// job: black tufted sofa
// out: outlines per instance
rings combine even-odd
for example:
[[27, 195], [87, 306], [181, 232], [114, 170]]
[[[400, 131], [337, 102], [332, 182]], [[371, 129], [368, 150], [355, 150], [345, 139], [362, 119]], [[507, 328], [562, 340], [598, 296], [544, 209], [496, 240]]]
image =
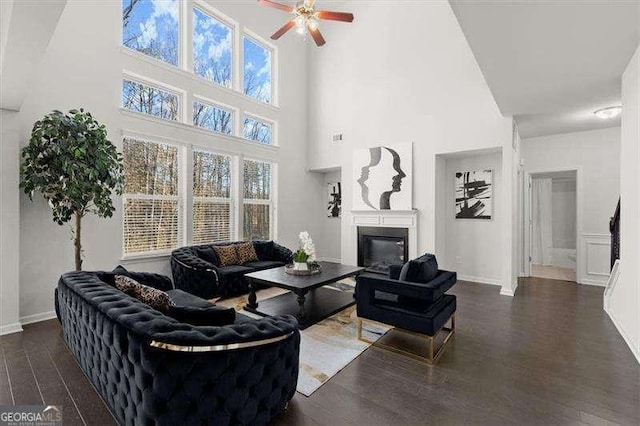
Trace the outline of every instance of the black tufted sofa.
[[245, 424], [257, 425], [266, 424], [285, 409], [295, 392], [298, 374], [300, 336], [296, 320], [290, 316], [271, 317], [255, 320], [239, 315], [235, 323], [224, 327], [194, 326], [178, 322], [102, 281], [97, 273], [73, 272], [62, 276], [58, 282], [57, 301], [65, 341], [84, 372], [101, 395], [119, 423], [128, 425]]
[[242, 265], [233, 265], [222, 267], [216, 254], [212, 247], [244, 243], [240, 241], [182, 247], [173, 251], [171, 255], [171, 267], [175, 288], [180, 289], [206, 299], [234, 296], [249, 292], [248, 281], [243, 277], [246, 273], [283, 266], [293, 261], [293, 254], [291, 250], [272, 241], [252, 241], [260, 260]]

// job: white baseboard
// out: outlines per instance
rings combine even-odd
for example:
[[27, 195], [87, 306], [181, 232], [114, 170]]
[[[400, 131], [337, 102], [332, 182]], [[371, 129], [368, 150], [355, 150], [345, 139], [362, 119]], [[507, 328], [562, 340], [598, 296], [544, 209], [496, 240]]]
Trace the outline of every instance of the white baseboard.
[[21, 325], [25, 325], [51, 319], [56, 318], [56, 314], [55, 311], [50, 311], [46, 312], [43, 312], [43, 313], [25, 316], [20, 318]]
[[502, 286], [502, 284], [501, 280], [497, 279], [486, 278], [470, 276], [459, 274], [457, 274], [457, 279], [463, 281], [468, 281], [483, 284]]
[[598, 280], [588, 279], [589, 278], [584, 278], [580, 280], [579, 284], [597, 286], [602, 287], [606, 287], [606, 282], [602, 282]]
[[610, 309], [605, 309], [605, 311], [608, 315], [627, 345], [640, 365], [640, 348], [634, 346], [631, 339], [623, 328], [619, 324], [615, 317], [612, 313]]
[[321, 261], [337, 263], [342, 263], [341, 259], [325, 257], [320, 257], [319, 260]]
[[518, 285], [517, 281], [512, 287], [512, 288], [509, 289], [502, 287], [500, 291], [500, 295], [511, 296], [511, 297], [515, 296], [515, 293], [517, 289]]
[[3, 335], [19, 332], [23, 331], [22, 327], [20, 323], [12, 323], [14, 324], [3, 325], [5, 326], [0, 326], [0, 336]]

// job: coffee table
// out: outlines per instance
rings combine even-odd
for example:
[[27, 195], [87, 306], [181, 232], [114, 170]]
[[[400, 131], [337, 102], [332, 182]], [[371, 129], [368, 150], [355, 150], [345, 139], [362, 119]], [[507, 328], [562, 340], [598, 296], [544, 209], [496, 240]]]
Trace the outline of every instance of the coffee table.
[[[364, 270], [364, 268], [329, 262], [319, 262], [323, 271], [318, 274], [307, 276], [299, 276], [287, 274], [284, 267], [270, 269], [249, 273], [244, 276], [249, 280], [250, 293], [245, 310], [264, 316], [270, 316], [288, 314], [296, 316], [299, 323], [300, 329], [304, 329], [356, 303], [352, 294], [322, 287], [348, 277], [356, 276]], [[259, 284], [290, 290], [290, 292], [271, 298], [257, 302], [256, 291]]]

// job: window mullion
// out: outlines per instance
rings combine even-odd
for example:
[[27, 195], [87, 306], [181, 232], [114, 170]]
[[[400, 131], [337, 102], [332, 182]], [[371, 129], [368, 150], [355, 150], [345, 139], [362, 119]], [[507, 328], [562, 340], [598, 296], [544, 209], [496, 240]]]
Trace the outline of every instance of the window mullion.
[[244, 158], [242, 154], [238, 156], [233, 157], [232, 178], [232, 198], [235, 202], [233, 204], [234, 227], [233, 234], [235, 240], [244, 240], [244, 196], [243, 192], [244, 182]]
[[180, 188], [182, 193], [181, 200], [184, 204], [182, 211], [183, 211], [181, 228], [183, 231], [183, 238], [181, 242], [191, 245], [193, 242], [193, 161], [193, 147], [190, 145], [181, 150], [183, 153], [183, 161], [182, 161], [179, 175], [181, 178], [181, 183]]

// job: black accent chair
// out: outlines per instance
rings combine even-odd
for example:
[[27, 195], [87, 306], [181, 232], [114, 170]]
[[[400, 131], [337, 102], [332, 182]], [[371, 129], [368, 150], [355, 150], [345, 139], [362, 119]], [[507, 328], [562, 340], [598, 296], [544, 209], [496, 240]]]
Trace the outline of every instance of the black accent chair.
[[293, 261], [293, 254], [291, 250], [272, 241], [252, 241], [259, 260], [241, 265], [220, 266], [220, 261], [213, 247], [244, 243], [240, 241], [182, 247], [173, 251], [171, 255], [171, 268], [175, 287], [190, 293], [206, 299], [211, 299], [215, 297], [229, 297], [249, 293], [249, 282], [243, 277], [246, 273], [283, 266]]
[[[412, 260], [403, 265], [395, 265], [390, 268], [389, 276], [368, 273], [358, 276], [356, 280], [356, 297], [358, 320], [358, 339], [374, 345], [423, 360], [431, 364], [436, 362], [453, 333], [455, 328], [456, 296], [445, 294], [457, 281], [457, 273], [438, 269], [435, 256], [427, 254], [417, 259]], [[366, 340], [362, 335], [363, 322], [368, 320], [392, 326], [399, 330], [428, 337], [427, 356], [420, 356], [396, 347], [386, 345], [379, 341]], [[434, 351], [434, 338], [441, 330], [447, 333], [443, 342], [435, 353]], [[450, 321], [452, 326], [444, 327]]]
[[[263, 318], [256, 321], [237, 313], [235, 322], [225, 326], [196, 326], [180, 322], [127, 295], [106, 282], [114, 273], [71, 272], [63, 275], [58, 282], [56, 304], [59, 312], [65, 341], [84, 373], [102, 397], [120, 425], [240, 424], [245, 425], [265, 425], [282, 413], [295, 393], [298, 375], [300, 336], [296, 319], [289, 315]], [[166, 293], [179, 292], [178, 297], [196, 297], [176, 290], [171, 290]], [[153, 286], [155, 282], [151, 280], [141, 283]]]

